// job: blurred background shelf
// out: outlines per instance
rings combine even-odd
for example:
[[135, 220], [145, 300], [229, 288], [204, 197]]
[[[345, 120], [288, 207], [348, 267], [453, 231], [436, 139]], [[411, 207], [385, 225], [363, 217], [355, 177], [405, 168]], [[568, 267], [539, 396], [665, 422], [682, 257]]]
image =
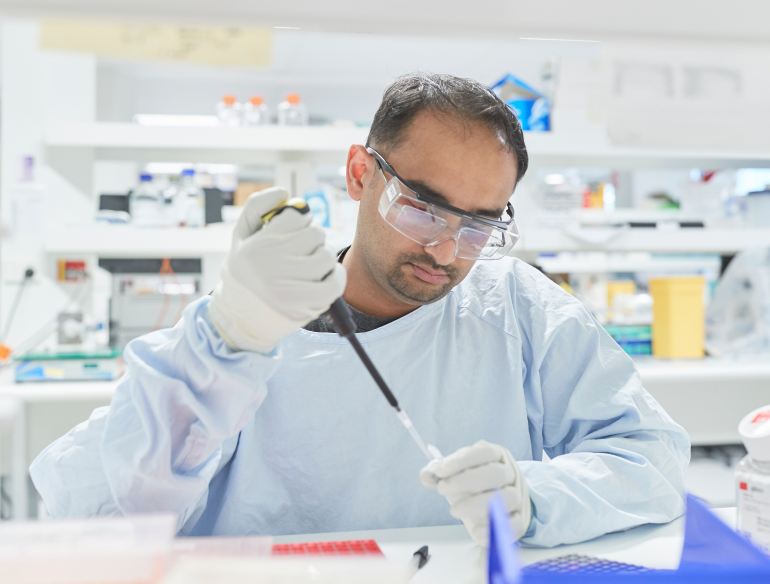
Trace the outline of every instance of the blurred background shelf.
[[541, 256], [536, 260], [536, 264], [546, 273], [554, 274], [573, 273], [624, 272], [645, 272], [666, 273], [689, 272], [700, 270], [720, 270], [721, 264], [720, 257], [716, 255], [688, 257], [681, 257], [665, 255], [637, 254], [633, 253], [625, 254], [602, 254], [597, 257], [571, 256], [563, 253], [553, 257]]
[[230, 248], [233, 225], [220, 224], [197, 229], [189, 228], [172, 228], [166, 229], [138, 228], [126, 225], [89, 225], [49, 233], [46, 239], [46, 252], [64, 255], [95, 254], [101, 257], [171, 257], [194, 258], [209, 254], [226, 253]]
[[[58, 231], [53, 231], [46, 236], [45, 248], [47, 253], [64, 256], [83, 254], [91, 254], [103, 258], [155, 258], [164, 257], [187, 258], [197, 258], [208, 255], [226, 254], [230, 249], [234, 224], [223, 224], [219, 223], [200, 228], [137, 228], [130, 225], [85, 225]], [[326, 245], [336, 250], [351, 244], [353, 237], [353, 232], [326, 231]]]
[[[655, 229], [621, 229], [604, 243], [591, 243], [580, 239], [580, 230], [573, 234], [557, 229], [526, 229], [514, 250], [541, 253], [580, 251], [688, 253], [705, 253], [728, 254], [757, 247], [770, 246], [770, 230], [754, 229], [682, 229], [674, 231]], [[118, 257], [130, 254], [135, 257], [157, 257], [160, 252], [177, 257], [196, 257], [208, 253], [225, 253], [229, 250], [232, 234], [232, 225], [217, 224], [198, 229], [186, 228], [172, 229], [139, 228], [121, 225], [87, 225], [50, 232], [46, 237], [46, 252], [63, 254], [94, 253], [104, 257]], [[542, 259], [541, 267], [550, 273], [592, 271], [645, 271], [668, 267], [676, 272], [679, 260], [642, 260], [632, 266], [622, 261], [616, 265], [609, 259], [605, 265], [596, 265], [593, 260], [589, 263]], [[327, 233], [327, 242], [333, 247], [352, 242], [353, 233], [331, 232]], [[690, 270], [693, 265], [691, 260], [682, 260]], [[583, 230], [588, 236], [595, 230]], [[707, 258], [709, 267], [713, 261]]]
[[[686, 429], [694, 446], [737, 444], [741, 442], [737, 429], [740, 421], [747, 412], [767, 404], [770, 381], [770, 362], [761, 356], [754, 358], [747, 356], [741, 359], [708, 358], [693, 360], [668, 360], [646, 357], [634, 359], [635, 363], [645, 387], [673, 419]], [[709, 407], [696, 407], [705, 403]]]
[[[176, 160], [217, 162], [222, 161], [233, 162], [254, 161], [253, 155], [258, 152], [260, 162], [286, 158], [309, 158], [319, 162], [344, 162], [341, 157], [351, 145], [365, 143], [369, 129], [360, 127], [311, 126], [301, 127], [266, 126], [253, 128], [201, 127], [147, 127], [132, 123], [110, 122], [60, 122], [49, 124], [46, 133], [47, 146], [57, 148], [93, 148], [97, 159]], [[554, 132], [546, 133], [527, 132], [525, 137], [532, 166], [575, 166], [623, 168], [719, 168], [770, 167], [770, 150], [754, 152], [699, 150], [684, 150], [612, 147], [604, 136], [588, 141], [582, 134]]]
[[109, 122], [58, 122], [47, 126], [46, 143], [49, 148], [92, 148], [97, 159], [150, 161], [157, 160], [199, 162], [197, 161], [234, 163], [255, 162], [273, 162], [286, 159], [311, 159], [316, 162], [344, 163], [344, 156], [352, 144], [364, 144], [369, 128], [312, 126], [292, 127], [270, 125], [250, 128], [206, 127], [147, 127], [131, 123]]
[[526, 132], [525, 140], [532, 165], [543, 166], [605, 167], [618, 169], [629, 168], [679, 169], [684, 168], [742, 168], [746, 167], [759, 168], [770, 167], [770, 150], [759, 151], [637, 148], [612, 146], [606, 136], [587, 137], [580, 133], [563, 134], [556, 130], [552, 132]]
[[[523, 229], [522, 239], [515, 249], [544, 253], [564, 251], [641, 251], [682, 253], [686, 252], [732, 254], [742, 250], [770, 246], [770, 229], [685, 228], [673, 230], [656, 228], [602, 228], [569, 230], [555, 229]], [[587, 239], [602, 239], [602, 242], [592, 242]]]

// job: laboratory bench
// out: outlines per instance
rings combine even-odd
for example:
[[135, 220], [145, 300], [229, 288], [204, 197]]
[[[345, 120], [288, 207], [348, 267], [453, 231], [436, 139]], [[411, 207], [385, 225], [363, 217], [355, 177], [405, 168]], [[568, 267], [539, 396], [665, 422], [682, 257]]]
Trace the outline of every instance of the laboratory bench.
[[[292, 543], [337, 540], [374, 539], [388, 560], [396, 562], [407, 562], [422, 545], [429, 545], [430, 561], [409, 581], [415, 584], [467, 584], [486, 583], [486, 551], [474, 544], [463, 525], [396, 529], [275, 537], [274, 543]], [[526, 565], [566, 555], [577, 554], [658, 569], [677, 569], [684, 539], [684, 517], [667, 524], [642, 526], [622, 532], [605, 535], [587, 542], [550, 548], [521, 548], [522, 563]], [[736, 508], [713, 509], [716, 515], [733, 528], [736, 520]]]
[[[770, 402], [770, 359], [731, 359], [665, 360], [639, 357], [635, 361], [645, 387], [673, 418], [687, 430], [694, 445], [741, 444], [736, 427], [745, 414]], [[10, 473], [14, 478], [13, 500], [23, 502], [18, 508], [27, 509], [28, 491], [25, 480], [15, 480], [19, 475], [26, 478], [28, 466], [46, 446], [86, 419], [95, 408], [109, 404], [118, 382], [91, 381], [73, 382], [31, 382], [20, 384], [14, 382], [12, 368], [0, 369], [0, 395], [16, 396], [21, 402], [21, 416], [10, 448], [7, 439], [0, 460], [5, 466], [4, 474]]]

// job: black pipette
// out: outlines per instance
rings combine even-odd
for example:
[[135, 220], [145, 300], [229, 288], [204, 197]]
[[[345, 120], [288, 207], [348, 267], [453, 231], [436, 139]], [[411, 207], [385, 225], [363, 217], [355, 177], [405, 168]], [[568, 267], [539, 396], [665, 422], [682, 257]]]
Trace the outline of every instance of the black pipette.
[[342, 297], [333, 302], [329, 310], [321, 315], [323, 319], [335, 329], [339, 335], [347, 339], [359, 357], [389, 403], [396, 411], [398, 417], [429, 461], [437, 458], [441, 458], [441, 454], [436, 447], [430, 444], [426, 445], [406, 413], [399, 405], [397, 400], [365, 351], [355, 335], [357, 328], [350, 308]]
[[[426, 445], [407, 414], [399, 405], [397, 400], [365, 351], [355, 335], [357, 328], [351, 311], [344, 299], [340, 297], [332, 303], [331, 308], [320, 316], [343, 337], [347, 339], [357, 354], [389, 403], [396, 411], [397, 416], [429, 461], [442, 457], [440, 451], [433, 445]], [[310, 208], [303, 199], [295, 198], [288, 200], [287, 204], [271, 211], [262, 217], [263, 222], [266, 223], [286, 209], [292, 208], [302, 214], [310, 212]]]

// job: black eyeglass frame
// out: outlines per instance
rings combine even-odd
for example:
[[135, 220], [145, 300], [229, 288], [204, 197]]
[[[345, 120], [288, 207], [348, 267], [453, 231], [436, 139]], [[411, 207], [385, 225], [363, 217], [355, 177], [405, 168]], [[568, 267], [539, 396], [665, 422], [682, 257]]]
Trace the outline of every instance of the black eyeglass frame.
[[389, 163], [376, 151], [370, 147], [366, 147], [367, 152], [374, 157], [380, 169], [385, 171], [395, 177], [411, 190], [416, 195], [419, 200], [450, 212], [473, 220], [494, 228], [504, 231], [514, 222], [514, 209], [510, 201], [507, 203], [506, 210], [510, 216], [510, 220], [496, 220], [485, 217], [460, 209], [429, 195], [427, 195], [412, 187], [409, 182], [400, 177]]

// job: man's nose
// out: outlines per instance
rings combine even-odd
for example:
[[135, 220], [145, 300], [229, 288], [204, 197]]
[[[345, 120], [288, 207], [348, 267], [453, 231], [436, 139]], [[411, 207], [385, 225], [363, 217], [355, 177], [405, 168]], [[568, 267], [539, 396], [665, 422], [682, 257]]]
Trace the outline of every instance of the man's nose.
[[434, 246], [424, 247], [425, 251], [434, 258], [435, 262], [440, 265], [450, 265], [455, 259], [456, 255], [456, 243], [454, 239], [450, 238], [443, 242]]

